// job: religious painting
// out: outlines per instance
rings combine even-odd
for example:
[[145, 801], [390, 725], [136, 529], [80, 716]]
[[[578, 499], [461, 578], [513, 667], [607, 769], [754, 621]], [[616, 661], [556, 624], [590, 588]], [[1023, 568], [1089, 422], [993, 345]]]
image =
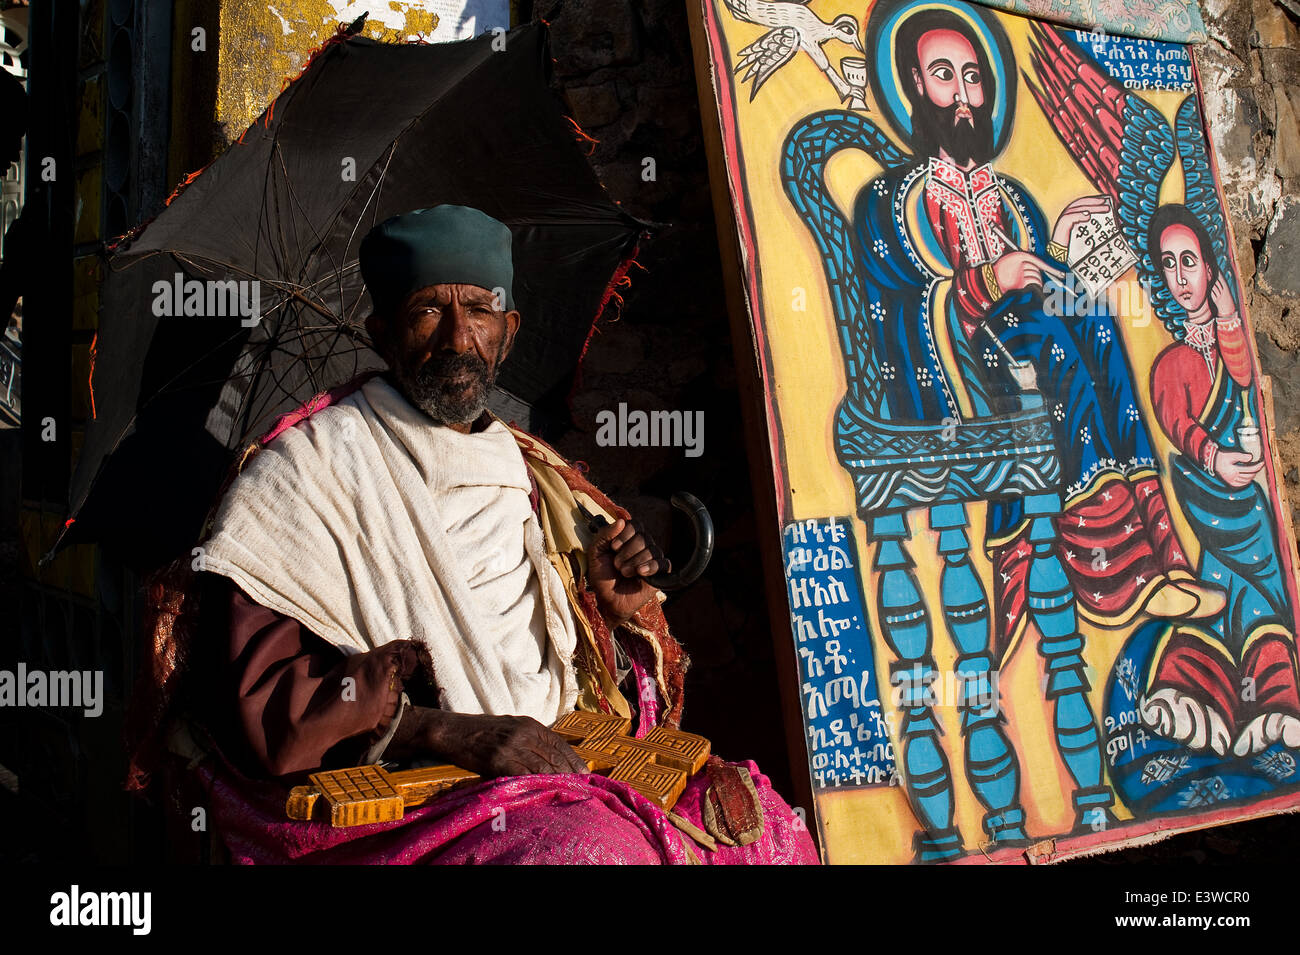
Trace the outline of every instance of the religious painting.
[[879, 0], [868, 7], [773, 0], [693, 0], [706, 118], [713, 125], [715, 189], [728, 198], [720, 226], [736, 242], [744, 336], [752, 336], [766, 429], [789, 615], [787, 649], [797, 669], [802, 737], [822, 852], [828, 862], [923, 863], [1051, 861], [1300, 806], [1295, 553], [1268, 426], [1270, 405], [1253, 344], [1206, 128], [1192, 46], [1088, 30], [950, 0]]

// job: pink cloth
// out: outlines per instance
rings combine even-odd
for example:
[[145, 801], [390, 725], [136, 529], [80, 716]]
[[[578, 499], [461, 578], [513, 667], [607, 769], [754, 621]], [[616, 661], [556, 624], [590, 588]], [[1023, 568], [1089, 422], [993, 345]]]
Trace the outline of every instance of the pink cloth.
[[358, 389], [376, 375], [379, 371], [369, 371], [361, 374], [346, 382], [326, 391], [315, 394], [302, 405], [290, 412], [280, 415], [273, 424], [271, 429], [258, 439], [258, 443], [264, 446], [287, 429], [296, 425], [317, 412], [337, 403]]
[[[688, 864], [687, 844], [702, 863], [720, 865], [769, 864], [817, 864], [819, 860], [807, 829], [752, 762], [738, 763], [750, 771], [764, 814], [764, 834], [749, 846], [705, 849], [675, 827], [661, 810], [626, 785], [597, 775], [541, 775], [501, 778], [444, 794], [426, 806], [408, 811], [402, 820], [338, 830], [325, 823], [288, 821], [284, 814], [286, 791], [278, 784], [248, 780], [227, 767], [205, 762], [199, 775], [209, 792], [212, 822], [236, 864]], [[702, 801], [709, 782], [706, 773], [693, 776], [674, 811], [702, 829]]]

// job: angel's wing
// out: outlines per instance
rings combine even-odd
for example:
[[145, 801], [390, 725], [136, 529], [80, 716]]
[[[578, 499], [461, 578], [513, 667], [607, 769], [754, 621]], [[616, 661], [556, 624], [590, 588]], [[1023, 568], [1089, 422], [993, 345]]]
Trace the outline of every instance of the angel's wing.
[[1128, 94], [1088, 56], [1049, 26], [1031, 20], [1031, 64], [1034, 75], [1023, 74], [1027, 85], [1063, 145], [1097, 188], [1114, 199], [1119, 195], [1121, 153], [1125, 130], [1124, 118]]
[[1126, 133], [1121, 153], [1120, 172], [1121, 187], [1118, 216], [1125, 237], [1137, 258], [1138, 274], [1159, 320], [1168, 328], [1176, 328], [1184, 316], [1183, 308], [1176, 303], [1158, 264], [1159, 252], [1148, 248], [1148, 233], [1151, 220], [1159, 204], [1159, 189], [1175, 158], [1174, 137], [1169, 125], [1159, 111], [1139, 97], [1129, 95], [1125, 118]]
[[750, 95], [751, 102], [761, 87], [778, 69], [792, 58], [799, 48], [799, 31], [793, 27], [787, 26], [774, 28], [754, 42], [739, 51], [735, 72], [746, 71], [741, 79], [742, 84], [748, 80], [753, 79]]
[[1147, 246], [1149, 225], [1158, 205], [1160, 187], [1175, 159], [1174, 135], [1162, 113], [1140, 97], [1129, 93], [1076, 45], [1051, 27], [1036, 22], [1031, 23], [1032, 64], [1038, 85], [1026, 74], [1025, 81], [1068, 152], [1096, 187], [1113, 199], [1121, 231], [1137, 258], [1138, 273], [1157, 314], [1166, 325], [1182, 316]]
[[1234, 274], [1229, 266], [1228, 233], [1207, 150], [1207, 142], [1197, 101], [1194, 94], [1186, 97], [1180, 106], [1175, 118], [1175, 136], [1182, 163], [1184, 180], [1184, 205], [1205, 227], [1210, 236], [1220, 273], [1227, 280], [1236, 300], [1241, 301]]

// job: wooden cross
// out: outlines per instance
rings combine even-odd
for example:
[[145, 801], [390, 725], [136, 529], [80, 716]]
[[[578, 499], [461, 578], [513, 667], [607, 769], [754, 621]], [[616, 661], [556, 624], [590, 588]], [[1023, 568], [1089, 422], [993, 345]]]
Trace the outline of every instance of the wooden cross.
[[[569, 742], [591, 771], [624, 782], [667, 812], [682, 794], [689, 777], [700, 770], [711, 753], [709, 741], [699, 735], [658, 727], [641, 739], [628, 736], [629, 720], [615, 715], [576, 711], [563, 716], [551, 729]], [[402, 819], [405, 808], [418, 806], [458, 784], [479, 779], [478, 775], [448, 764], [390, 772], [377, 764], [312, 774], [309, 784], [292, 788], [285, 807], [289, 819], [310, 821], [322, 796], [332, 827], [346, 827]]]

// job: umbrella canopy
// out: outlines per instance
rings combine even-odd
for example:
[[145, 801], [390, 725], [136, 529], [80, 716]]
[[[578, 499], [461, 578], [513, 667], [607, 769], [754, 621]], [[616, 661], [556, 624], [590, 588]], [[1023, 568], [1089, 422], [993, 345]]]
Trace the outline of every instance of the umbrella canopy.
[[[191, 543], [234, 450], [261, 434], [276, 417], [323, 389], [383, 363], [369, 348], [362, 324], [371, 305], [357, 266], [358, 247], [369, 228], [393, 214], [447, 202], [477, 207], [512, 228], [515, 266], [514, 297], [524, 319], [513, 351], [497, 381], [511, 411], [565, 394], [593, 322], [646, 226], [617, 207], [601, 186], [577, 142], [576, 130], [549, 88], [551, 62], [546, 25], [532, 22], [501, 35], [448, 44], [384, 44], [342, 33], [323, 46], [245, 134], [184, 188], [155, 220], [117, 246], [106, 282], [92, 385], [95, 411], [69, 492], [76, 523], [62, 541], [132, 537], [140, 564], [167, 559]], [[218, 291], [215, 301], [259, 306], [255, 325], [248, 314], [213, 316], [211, 292], [203, 315], [184, 315], [187, 281], [244, 283], [241, 300]], [[143, 545], [145, 525], [163, 539]]]

